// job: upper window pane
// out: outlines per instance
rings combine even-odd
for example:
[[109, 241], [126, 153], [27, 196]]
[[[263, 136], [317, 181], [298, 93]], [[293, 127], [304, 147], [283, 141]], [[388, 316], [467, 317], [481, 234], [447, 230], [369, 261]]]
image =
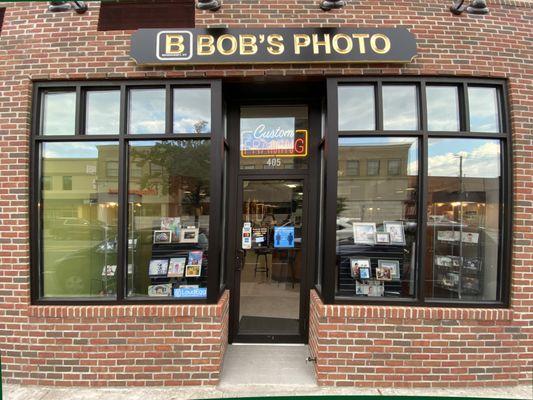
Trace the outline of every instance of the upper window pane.
[[241, 107], [240, 132], [240, 168], [245, 169], [300, 169], [307, 168], [309, 135], [314, 134], [308, 130], [308, 106], [247, 106]]
[[130, 193], [128, 227], [128, 275], [127, 288], [129, 296], [184, 297], [195, 288], [200, 297], [206, 297], [206, 284], [207, 280], [210, 196], [210, 144], [208, 140], [180, 140], [176, 141], [130, 141], [129, 154], [129, 166], [130, 170], [128, 189]]
[[338, 108], [339, 130], [375, 130], [375, 110], [374, 85], [358, 85], [356, 86], [339, 86], [338, 91]]
[[[416, 138], [364, 138], [339, 138], [339, 162], [337, 200], [337, 295], [352, 297], [415, 297], [417, 210], [418, 176], [418, 142]], [[373, 169], [360, 176], [351, 174], [348, 168], [354, 160]], [[386, 165], [390, 157], [394, 157], [389, 167], [395, 166], [394, 175], [379, 170], [379, 164]]]
[[427, 111], [428, 131], [460, 131], [460, 124], [458, 90], [456, 86], [426, 86]]
[[500, 120], [498, 102], [498, 93], [496, 88], [486, 87], [469, 87], [468, 90], [470, 121], [470, 130], [473, 132], [491, 132], [495, 133], [500, 132]]
[[417, 90], [416, 85], [383, 85], [383, 120], [384, 130], [418, 130], [419, 126], [418, 121]]
[[173, 109], [173, 133], [207, 133], [211, 132], [211, 92], [210, 88], [175, 88], [173, 91]]
[[75, 135], [76, 93], [72, 91], [73, 92], [47, 92], [42, 95], [42, 122], [41, 133], [44, 135]]
[[426, 296], [439, 299], [480, 300], [495, 301], [499, 299], [498, 269], [499, 271], [501, 192], [501, 169], [500, 164], [501, 146], [499, 141], [478, 139], [430, 139], [428, 151], [428, 211], [427, 242], [428, 250], [425, 256], [426, 280], [425, 284]]
[[[50, 181], [41, 193], [41, 216], [43, 223], [41, 234], [43, 258], [42, 262], [43, 296], [48, 297], [89, 297], [114, 296], [116, 292], [118, 191], [118, 178], [108, 176], [105, 165], [110, 162], [118, 162], [118, 142], [59, 142], [57, 143], [43, 143], [42, 148], [42, 177]], [[67, 170], [69, 175], [63, 175]]]
[[119, 134], [120, 107], [120, 90], [99, 90], [97, 91], [88, 91], [86, 94], [86, 134], [93, 135]]
[[128, 134], [165, 134], [165, 89], [130, 89], [129, 94]]

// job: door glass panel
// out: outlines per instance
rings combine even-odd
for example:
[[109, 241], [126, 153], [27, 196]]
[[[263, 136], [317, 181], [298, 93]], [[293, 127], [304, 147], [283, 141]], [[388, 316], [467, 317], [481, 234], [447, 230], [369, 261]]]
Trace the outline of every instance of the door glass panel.
[[247, 106], [241, 108], [240, 131], [240, 169], [300, 169], [307, 168], [309, 131], [308, 130], [308, 106]]
[[242, 241], [241, 246], [245, 254], [241, 272], [240, 295], [239, 334], [298, 335], [299, 329], [300, 281], [304, 267], [301, 253], [303, 225], [303, 182], [299, 180], [245, 180], [243, 184], [242, 227]]

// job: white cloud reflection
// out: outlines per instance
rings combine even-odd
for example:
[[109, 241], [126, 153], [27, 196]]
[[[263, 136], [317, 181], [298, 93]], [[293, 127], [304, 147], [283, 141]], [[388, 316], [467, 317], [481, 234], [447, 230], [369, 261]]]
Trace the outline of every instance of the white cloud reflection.
[[107, 90], [105, 91], [91, 91], [87, 92], [87, 106], [86, 129], [87, 134], [119, 134], [120, 98], [120, 90]]
[[428, 86], [426, 89], [427, 105], [428, 127], [428, 131], [460, 131], [459, 120], [459, 115], [458, 92], [456, 86]]
[[173, 132], [178, 133], [207, 133], [211, 131], [211, 97], [209, 88], [176, 88], [174, 92], [173, 128]]
[[468, 91], [470, 118], [470, 129], [474, 132], [499, 132], [499, 116], [498, 109], [497, 92], [495, 88], [487, 87], [469, 87]]
[[383, 85], [383, 122], [385, 130], [418, 130], [418, 118], [417, 93], [416, 86], [412, 85]]
[[132, 89], [130, 92], [129, 117], [129, 133], [135, 134], [165, 133], [165, 89]]
[[44, 95], [43, 110], [43, 122], [42, 131], [43, 135], [75, 135], [75, 129], [76, 93], [74, 92], [49, 92]]
[[340, 86], [338, 90], [339, 106], [338, 104], [339, 130], [375, 130], [375, 113], [374, 86], [370, 85], [358, 85], [356, 86]]

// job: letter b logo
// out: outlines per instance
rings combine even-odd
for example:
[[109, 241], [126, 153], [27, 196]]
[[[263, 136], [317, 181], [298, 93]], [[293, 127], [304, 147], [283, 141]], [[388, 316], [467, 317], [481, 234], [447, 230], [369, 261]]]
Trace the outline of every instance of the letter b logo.
[[191, 32], [183, 31], [163, 31], [157, 34], [157, 58], [161, 60], [189, 60], [192, 56], [192, 36]]

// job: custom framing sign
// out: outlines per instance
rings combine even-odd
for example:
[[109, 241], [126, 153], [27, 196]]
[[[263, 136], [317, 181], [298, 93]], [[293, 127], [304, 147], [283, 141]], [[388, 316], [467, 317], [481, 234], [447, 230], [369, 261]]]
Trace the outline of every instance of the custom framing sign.
[[140, 29], [132, 35], [130, 56], [140, 65], [151, 65], [164, 64], [175, 65], [218, 64], [229, 63], [233, 64], [312, 63], [408, 63], [417, 55], [416, 42], [413, 34], [405, 28], [257, 28], [250, 29], [213, 28], [199, 28], [195, 29], [164, 30], [160, 29]]

